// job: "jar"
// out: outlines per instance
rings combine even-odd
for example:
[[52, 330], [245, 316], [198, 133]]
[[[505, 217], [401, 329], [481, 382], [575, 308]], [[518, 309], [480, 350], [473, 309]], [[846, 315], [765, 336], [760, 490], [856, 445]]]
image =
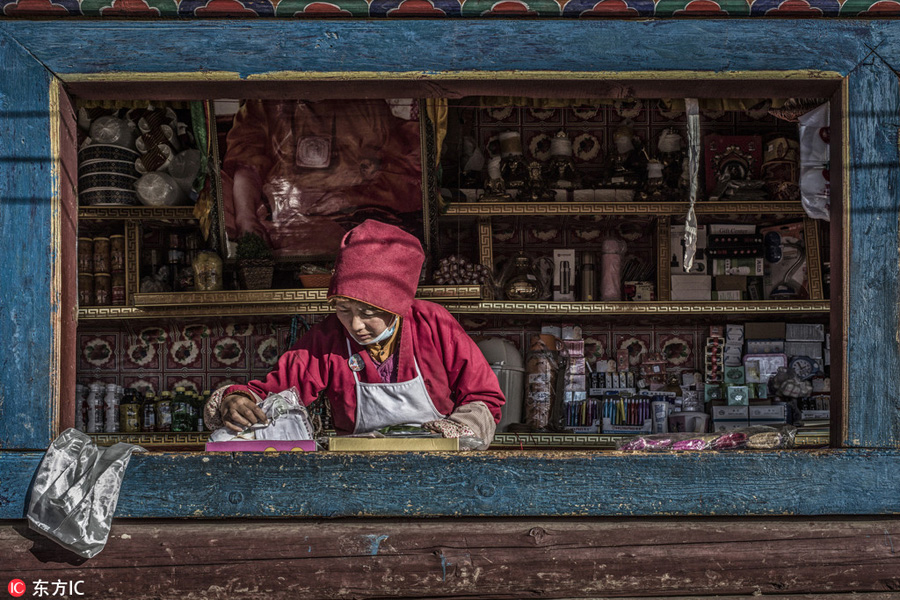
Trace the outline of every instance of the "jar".
[[540, 431], [549, 429], [552, 409], [557, 400], [558, 356], [556, 349], [556, 338], [551, 335], [534, 335], [531, 339], [530, 347], [526, 362], [526, 375], [527, 381], [524, 402], [526, 424], [533, 430]]
[[78, 258], [78, 273], [93, 273], [94, 269], [93, 264], [93, 238], [87, 237], [79, 237], [78, 240], [77, 254]]
[[93, 240], [93, 273], [109, 273], [110, 269], [110, 238], [106, 237], [95, 237]]
[[125, 276], [124, 272], [115, 272], [111, 274], [111, 304], [117, 306], [125, 305], [126, 295], [126, 291]]
[[199, 251], [193, 261], [194, 285], [195, 291], [218, 291], [223, 289], [223, 261], [215, 252], [209, 251]]
[[111, 273], [125, 272], [125, 235], [111, 235], [109, 239], [110, 241], [110, 269]]
[[522, 253], [510, 260], [511, 264], [507, 267], [503, 281], [503, 291], [507, 300], [539, 300], [543, 293], [543, 289], [529, 257]]
[[78, 275], [78, 300], [80, 306], [89, 306], [93, 305], [95, 300], [94, 295], [94, 275], [90, 272], [80, 272]]
[[110, 305], [112, 300], [111, 293], [111, 277], [109, 273], [96, 273], [94, 276], [94, 304], [98, 306], [103, 306]]

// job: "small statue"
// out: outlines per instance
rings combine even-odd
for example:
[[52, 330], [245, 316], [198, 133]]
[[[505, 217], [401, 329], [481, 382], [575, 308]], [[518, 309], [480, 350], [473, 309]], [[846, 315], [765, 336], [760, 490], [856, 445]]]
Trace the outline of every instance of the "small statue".
[[502, 202], [511, 200], [511, 196], [507, 194], [504, 182], [501, 176], [500, 165], [501, 158], [497, 156], [491, 159], [488, 164], [488, 177], [484, 186], [486, 191], [477, 199], [481, 202]]
[[559, 189], [574, 189], [577, 175], [573, 158], [573, 152], [572, 143], [564, 130], [560, 130], [551, 141], [551, 157], [548, 169], [549, 173], [549, 178], [553, 181], [552, 187]]
[[520, 200], [525, 201], [540, 202], [551, 201], [555, 199], [555, 194], [549, 189], [548, 189], [543, 176], [543, 167], [539, 161], [532, 161], [527, 165], [528, 175], [528, 179], [521, 191]]
[[501, 150], [501, 155], [500, 172], [505, 183], [507, 189], [519, 189], [524, 186], [528, 178], [527, 166], [524, 159], [520, 134], [516, 131], [505, 131], [499, 134]]
[[635, 146], [635, 134], [631, 127], [625, 125], [617, 129], [613, 135], [616, 151], [610, 158], [604, 187], [632, 189], [639, 187], [643, 178], [642, 173], [645, 167], [645, 161], [643, 155]]
[[674, 129], [670, 128], [662, 132], [658, 141], [659, 160], [662, 164], [663, 180], [665, 187], [671, 190], [675, 190], [679, 189], [679, 183], [683, 169], [684, 154], [682, 150], [682, 138]]

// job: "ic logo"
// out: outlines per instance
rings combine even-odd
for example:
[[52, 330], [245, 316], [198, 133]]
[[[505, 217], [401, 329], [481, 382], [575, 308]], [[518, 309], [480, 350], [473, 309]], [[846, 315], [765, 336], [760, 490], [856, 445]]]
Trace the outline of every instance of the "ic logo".
[[11, 596], [16, 597], [20, 597], [24, 595], [26, 591], [26, 585], [24, 581], [20, 579], [14, 579], [9, 582], [8, 587], [8, 591]]

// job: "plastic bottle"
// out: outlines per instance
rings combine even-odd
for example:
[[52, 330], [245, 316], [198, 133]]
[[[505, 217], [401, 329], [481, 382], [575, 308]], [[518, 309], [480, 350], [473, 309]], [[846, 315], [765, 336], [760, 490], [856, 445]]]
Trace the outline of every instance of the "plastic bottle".
[[172, 408], [171, 393], [167, 391], [163, 391], [159, 399], [155, 402], [156, 424], [156, 431], [163, 432], [168, 432], [172, 430]]
[[155, 395], [152, 391], [148, 391], [144, 397], [141, 407], [141, 432], [152, 432], [156, 431], [156, 418]]
[[172, 418], [171, 431], [176, 432], [185, 432], [194, 430], [193, 421], [191, 411], [192, 409], [189, 397], [184, 387], [177, 387], [171, 405], [171, 412]]
[[106, 393], [103, 401], [104, 411], [104, 422], [105, 426], [103, 431], [107, 433], [119, 433], [119, 409], [118, 386], [115, 384], [106, 384]]
[[128, 388], [124, 390], [123, 397], [119, 406], [119, 427], [121, 432], [126, 433], [136, 433], [141, 431], [141, 406], [136, 395], [136, 391], [132, 388]]
[[87, 433], [95, 433], [102, 432], [103, 428], [103, 404], [102, 400], [103, 388], [103, 383], [94, 383], [90, 385], [90, 390], [86, 402], [88, 408], [86, 430]]

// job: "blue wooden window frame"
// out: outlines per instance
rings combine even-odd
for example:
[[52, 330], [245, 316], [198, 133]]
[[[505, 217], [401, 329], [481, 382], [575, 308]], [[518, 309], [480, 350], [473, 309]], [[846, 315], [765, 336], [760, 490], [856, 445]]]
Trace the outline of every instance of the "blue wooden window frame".
[[900, 512], [900, 417], [898, 329], [898, 153], [900, 30], [890, 21], [679, 19], [659, 21], [427, 20], [409, 21], [0, 21], [0, 265], [0, 338], [8, 345], [0, 354], [0, 518], [21, 518], [28, 486], [44, 449], [58, 432], [59, 381], [65, 368], [59, 333], [67, 319], [60, 246], [60, 186], [65, 184], [51, 130], [58, 127], [52, 106], [61, 86], [143, 81], [188, 86], [191, 82], [266, 83], [303, 78], [462, 79], [522, 75], [551, 79], [563, 72], [606, 81], [650, 72], [661, 78], [700, 74], [710, 80], [762, 77], [835, 78], [839, 83], [846, 117], [839, 135], [845, 158], [841, 178], [846, 207], [842, 217], [847, 251], [836, 295], [844, 329], [843, 450], [649, 456], [577, 452], [556, 455], [507, 452], [452, 456], [435, 455], [345, 456], [324, 455], [228, 456], [153, 453], [133, 458], [116, 515], [130, 517], [248, 516], [677, 515], [700, 514], [880, 514]]

